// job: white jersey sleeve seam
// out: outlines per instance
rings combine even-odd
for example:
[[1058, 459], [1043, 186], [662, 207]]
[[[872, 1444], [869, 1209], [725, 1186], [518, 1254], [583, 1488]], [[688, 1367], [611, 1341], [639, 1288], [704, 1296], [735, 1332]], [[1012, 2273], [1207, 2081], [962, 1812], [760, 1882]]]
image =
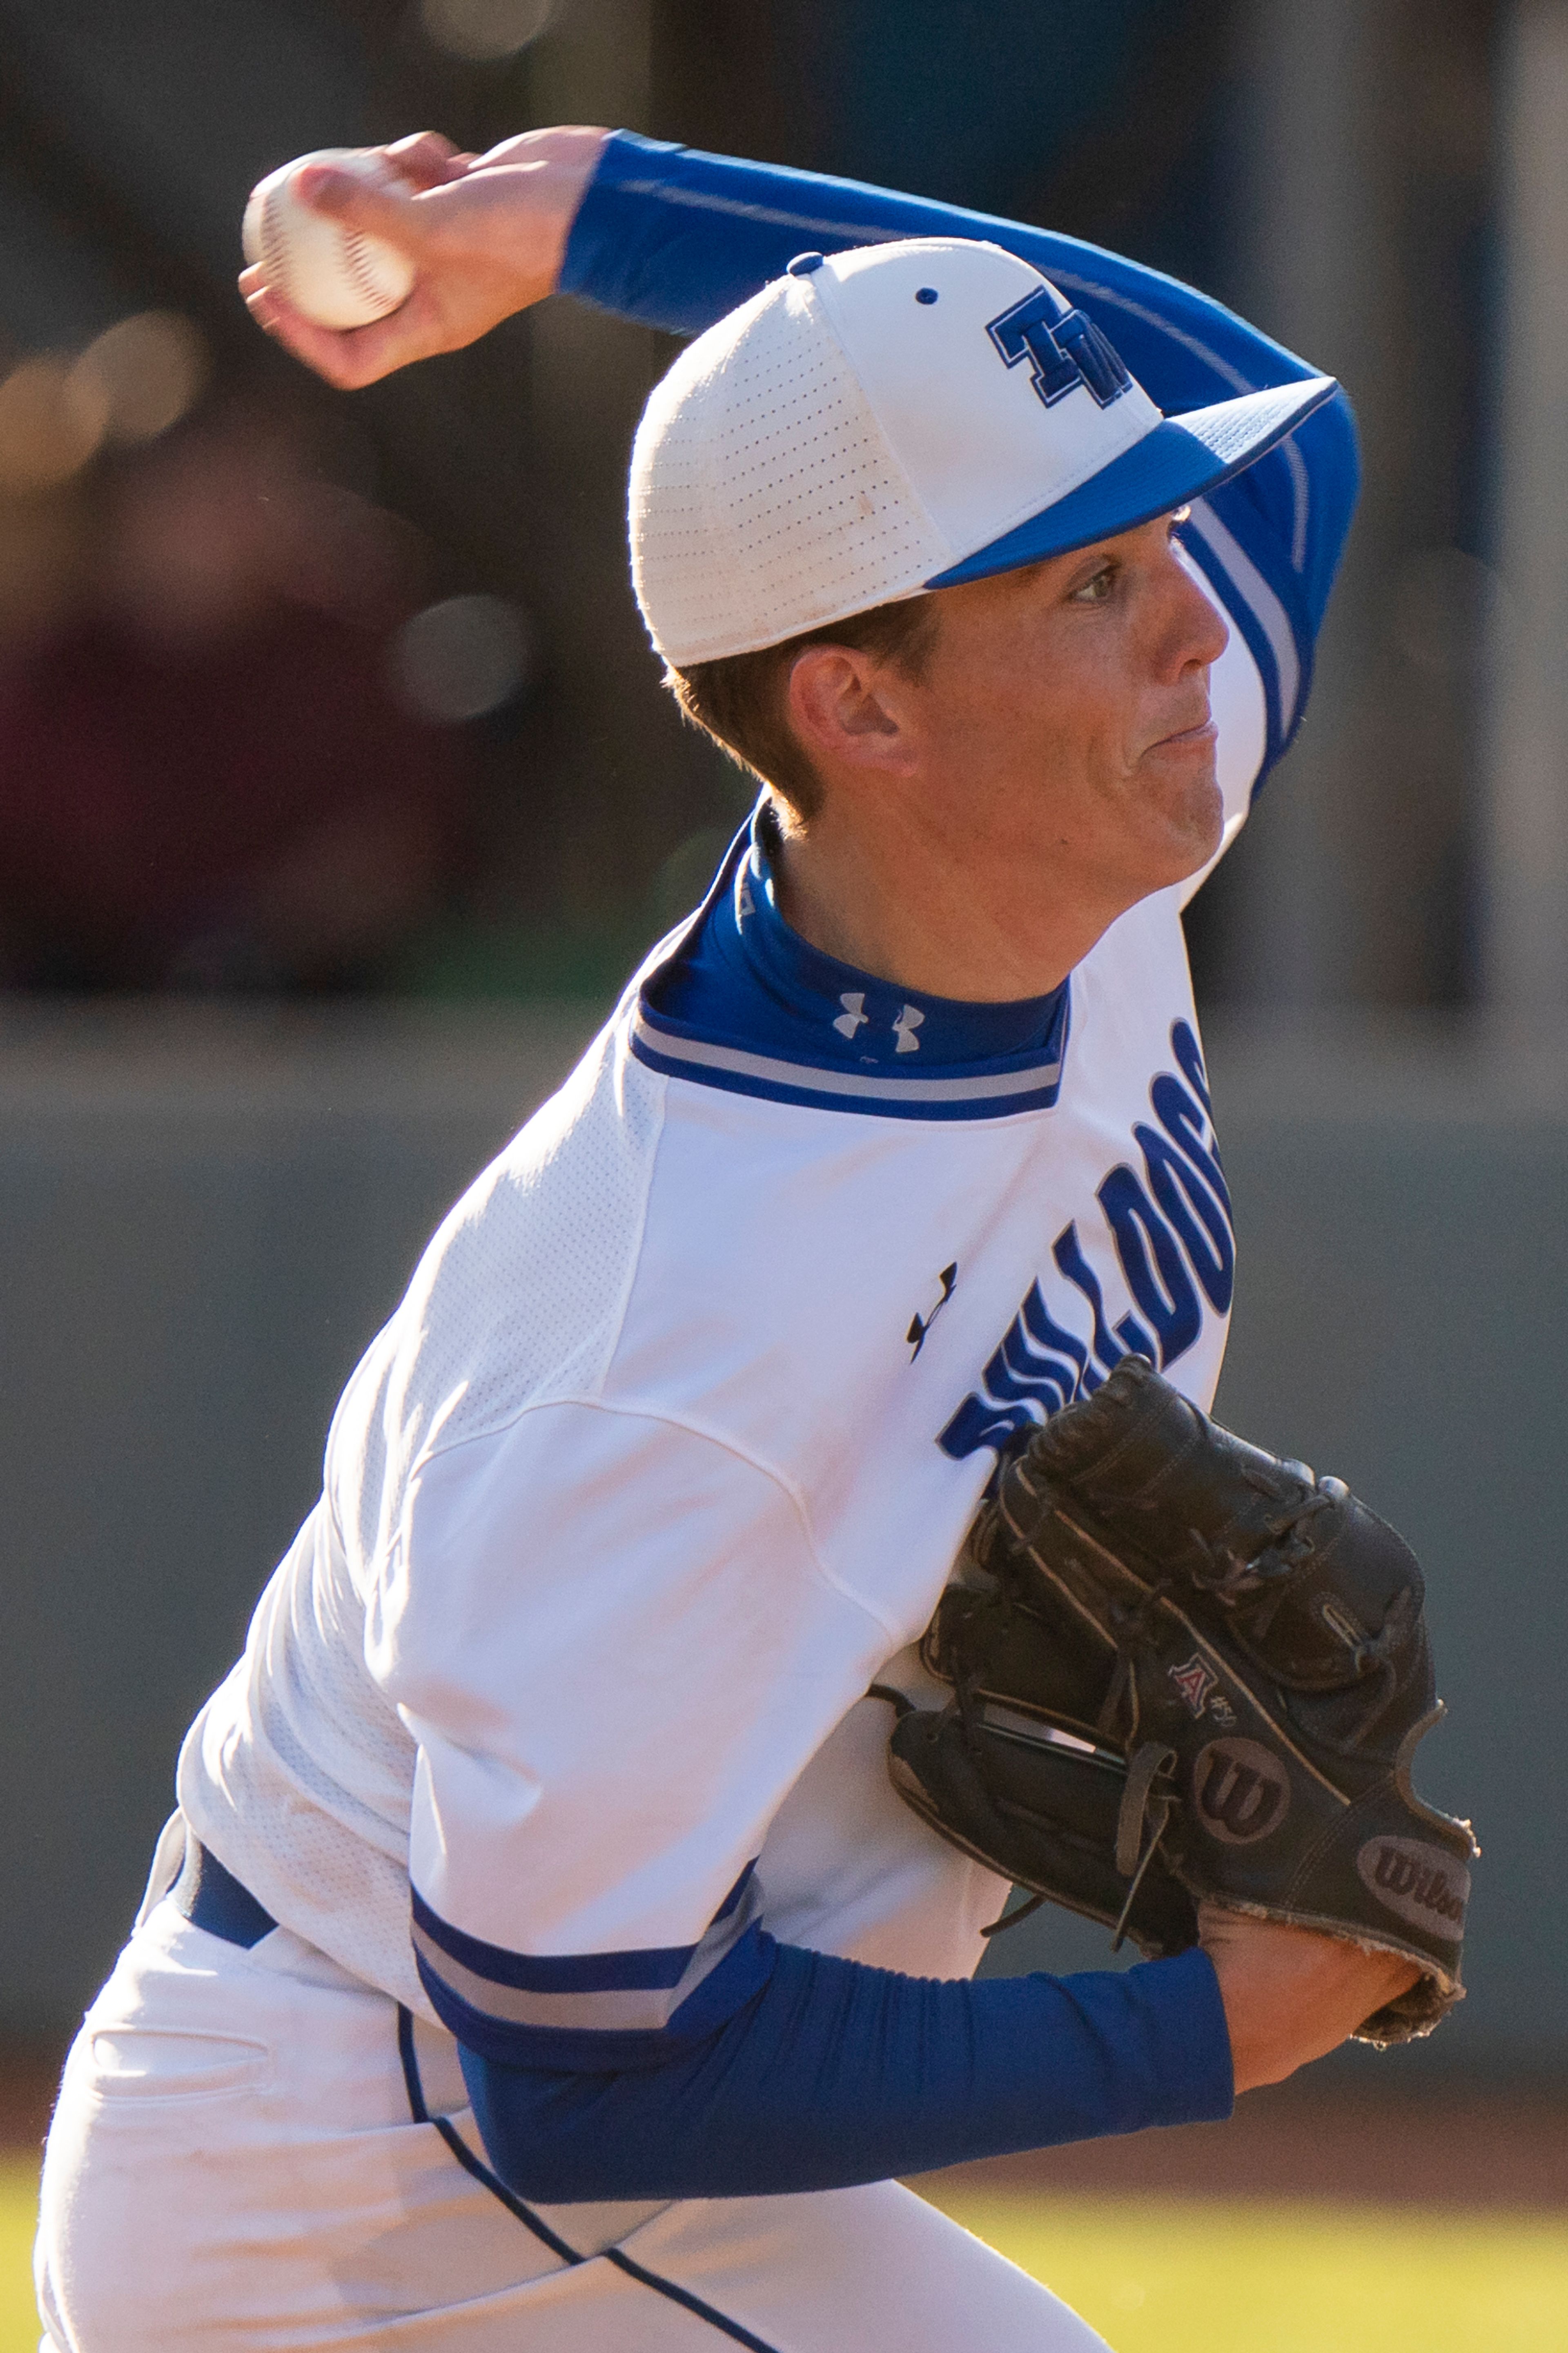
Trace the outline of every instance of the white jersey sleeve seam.
[[471, 1431], [422, 1453], [411, 1474], [401, 1519], [400, 1539], [406, 1535], [406, 1521], [419, 1472], [436, 1461], [468, 1446], [490, 1442], [522, 1421], [530, 1414], [566, 1406], [626, 1419], [661, 1425], [721, 1451], [769, 1483], [786, 1500], [797, 1525], [807, 1558], [816, 1577], [828, 1590], [869, 1619], [896, 1648], [902, 1639], [897, 1627], [865, 1598], [835, 1575], [822, 1556], [815, 1537], [805, 1497], [796, 1483], [781, 1470], [762, 1461], [722, 1431], [647, 1403], [610, 1402], [596, 1395], [566, 1392], [526, 1400], [513, 1414], [480, 1431]]
[[[658, 1160], [667, 1129], [667, 1107], [669, 1081], [660, 1073], [646, 1073], [658, 1089], [658, 1134], [647, 1163], [636, 1227], [624, 1250], [619, 1294], [608, 1318], [609, 1327], [599, 1358], [594, 1385], [602, 1385], [607, 1377], [620, 1342], [643, 1255]], [[562, 1394], [554, 1393], [524, 1397], [515, 1402], [499, 1406], [487, 1419], [467, 1425], [447, 1443], [436, 1442], [419, 1451], [408, 1473], [410, 1481], [425, 1463], [464, 1444], [481, 1441], [510, 1428], [531, 1406], [568, 1401]], [[573, 1392], [571, 1401], [589, 1401], [588, 1393]], [[399, 1524], [407, 1510], [405, 1498]]]
[[[601, 1388], [607, 1377], [620, 1343], [644, 1251], [651, 1200], [668, 1125], [668, 1078], [658, 1073], [658, 1126], [653, 1148], [647, 1156], [636, 1232], [625, 1260], [621, 1293], [597, 1377], [597, 1386]], [[624, 1075], [624, 1064], [631, 1060], [625, 1038], [617, 1042], [617, 1052], [623, 1059], [623, 1069], [617, 1072], [617, 1079]]]

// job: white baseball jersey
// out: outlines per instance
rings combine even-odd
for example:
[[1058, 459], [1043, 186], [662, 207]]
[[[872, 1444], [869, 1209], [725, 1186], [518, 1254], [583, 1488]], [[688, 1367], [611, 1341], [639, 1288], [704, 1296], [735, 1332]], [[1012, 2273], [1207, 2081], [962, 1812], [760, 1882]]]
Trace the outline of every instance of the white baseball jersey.
[[[1023, 1051], [960, 1063], [923, 1059], [942, 1009], [869, 978], [776, 1008], [778, 1050], [658, 1013], [681, 934], [657, 950], [579, 1067], [453, 1210], [342, 1398], [328, 1444], [324, 1495], [261, 1599], [243, 1659], [201, 1714], [180, 1759], [179, 1802], [198, 1834], [279, 1920], [399, 2000], [508, 2031], [657, 2032], [760, 1921], [781, 1939], [921, 1975], [968, 1975], [1005, 1888], [908, 1814], [886, 1784], [886, 1708], [860, 1702], [872, 1680], [919, 1678], [910, 1650], [930, 1617], [1006, 1432], [1096, 1384], [1125, 1348], [1142, 1349], [1205, 1407], [1220, 1366], [1232, 1285], [1231, 1232], [1199, 1052], [1176, 890], [1124, 914], [1071, 976], [1048, 1037]], [[1263, 687], [1238, 632], [1212, 681], [1231, 833], [1264, 754]], [[740, 844], [715, 889], [741, 954], [761, 919], [780, 935], [761, 849]]]

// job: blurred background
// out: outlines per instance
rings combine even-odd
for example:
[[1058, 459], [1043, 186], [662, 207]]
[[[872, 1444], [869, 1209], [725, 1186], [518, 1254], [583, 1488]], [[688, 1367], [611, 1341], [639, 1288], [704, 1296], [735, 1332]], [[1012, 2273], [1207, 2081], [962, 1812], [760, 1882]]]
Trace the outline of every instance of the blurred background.
[[0, 0], [0, 980], [23, 990], [374, 994], [468, 999], [607, 989], [667, 913], [683, 908], [744, 799], [735, 776], [676, 723], [626, 592], [621, 505], [630, 427], [675, 344], [560, 302], [470, 349], [349, 398], [327, 391], [254, 332], [234, 294], [238, 216], [256, 174], [310, 147], [374, 142], [431, 121], [478, 151], [531, 123], [582, 118], [904, 186], [1105, 240], [1215, 290], [1352, 386], [1366, 441], [1367, 486], [1301, 750], [1193, 923], [1206, 997], [1248, 1008], [1531, 1002], [1552, 957], [1519, 936], [1521, 897], [1559, 923], [1568, 828], [1529, 801], [1531, 776], [1564, 741], [1559, 665], [1509, 681], [1507, 724], [1488, 724], [1489, 636], [1563, 586], [1561, 545], [1562, 131], [1551, 79], [1522, 52], [1562, 46], [1558, 6], [1433, 0]]
[[[1563, 1467], [1568, 1336], [1568, 0], [0, 0], [0, 2037], [47, 2072], [122, 1937], [169, 1796], [174, 1749], [314, 1490], [331, 1399], [447, 1202], [567, 1066], [643, 945], [697, 897], [748, 797], [660, 691], [625, 577], [624, 467], [639, 405], [676, 346], [562, 301], [358, 396], [330, 393], [254, 332], [234, 293], [241, 209], [255, 179], [298, 153], [437, 127], [475, 150], [530, 125], [583, 120], [868, 178], [1071, 230], [1195, 280], [1347, 383], [1362, 421], [1366, 480], [1302, 735], [1189, 924], [1242, 1246], [1235, 1337], [1220, 1410], [1250, 1435], [1344, 1474], [1406, 1531], [1426, 1561], [1451, 1721], [1430, 1743], [1425, 1785], [1482, 1831], [1468, 2003], [1430, 2046], [1321, 2070], [1321, 2100], [1565, 2100]], [[1100, 1947], [1039, 1918], [997, 1947], [996, 1966], [1099, 1964]]]

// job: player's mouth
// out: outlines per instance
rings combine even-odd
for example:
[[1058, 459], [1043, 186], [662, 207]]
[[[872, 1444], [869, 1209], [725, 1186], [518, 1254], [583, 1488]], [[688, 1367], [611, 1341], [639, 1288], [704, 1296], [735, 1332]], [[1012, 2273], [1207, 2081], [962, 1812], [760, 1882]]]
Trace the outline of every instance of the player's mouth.
[[1200, 760], [1213, 765], [1213, 751], [1221, 734], [1212, 718], [1205, 718], [1192, 727], [1180, 727], [1166, 736], [1155, 736], [1142, 756], [1148, 760]]
[[1171, 733], [1156, 740], [1147, 748], [1151, 751], [1173, 750], [1179, 752], [1185, 750], [1210, 750], [1217, 741], [1217, 726], [1211, 714], [1193, 726]]

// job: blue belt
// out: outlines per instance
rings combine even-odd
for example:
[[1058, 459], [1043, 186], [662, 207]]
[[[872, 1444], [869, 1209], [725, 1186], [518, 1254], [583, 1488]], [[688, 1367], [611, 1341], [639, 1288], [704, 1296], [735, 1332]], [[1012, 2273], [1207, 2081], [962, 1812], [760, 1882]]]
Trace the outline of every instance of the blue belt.
[[275, 1919], [199, 1841], [188, 1835], [184, 1866], [169, 1894], [176, 1908], [197, 1926], [237, 1947], [250, 1949], [279, 1925]]

